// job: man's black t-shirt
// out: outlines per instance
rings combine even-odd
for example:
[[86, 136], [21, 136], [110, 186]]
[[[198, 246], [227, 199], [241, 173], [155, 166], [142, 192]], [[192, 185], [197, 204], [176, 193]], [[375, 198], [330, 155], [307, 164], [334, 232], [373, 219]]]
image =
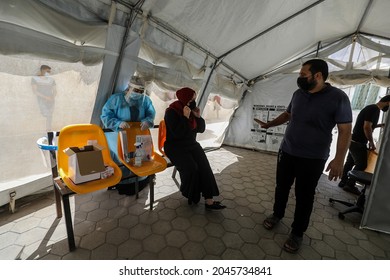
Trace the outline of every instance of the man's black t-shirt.
[[372, 129], [374, 129], [377, 125], [380, 113], [380, 110], [376, 104], [372, 104], [363, 108], [359, 114], [358, 114], [356, 122], [354, 126], [352, 136], [352, 140], [360, 143], [367, 144], [368, 140], [364, 132], [364, 122], [367, 121], [372, 123]]

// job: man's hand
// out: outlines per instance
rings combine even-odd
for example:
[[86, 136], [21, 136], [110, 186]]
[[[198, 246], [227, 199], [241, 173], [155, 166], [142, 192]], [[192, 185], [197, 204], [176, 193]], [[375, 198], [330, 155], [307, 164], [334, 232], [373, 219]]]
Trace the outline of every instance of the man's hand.
[[326, 169], [326, 171], [330, 171], [329, 172], [328, 178], [331, 182], [332, 180], [336, 181], [337, 179], [342, 177], [343, 169], [343, 162], [335, 159], [333, 159], [328, 165]]
[[374, 142], [371, 142], [370, 140], [368, 147], [368, 149], [372, 151], [376, 150], [376, 146], [375, 146]]
[[267, 125], [268, 124], [256, 118], [254, 118], [254, 121], [258, 123], [261, 127], [266, 129], [270, 127]]

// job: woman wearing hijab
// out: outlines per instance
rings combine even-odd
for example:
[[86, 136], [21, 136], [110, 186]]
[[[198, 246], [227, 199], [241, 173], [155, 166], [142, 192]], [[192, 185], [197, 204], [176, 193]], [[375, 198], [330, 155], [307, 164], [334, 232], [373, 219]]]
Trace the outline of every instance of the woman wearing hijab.
[[181, 180], [180, 192], [187, 198], [190, 205], [199, 202], [201, 193], [205, 200], [205, 205], [206, 209], [222, 209], [226, 207], [219, 202], [214, 200], [212, 196], [218, 196], [219, 192], [216, 181], [207, 158], [201, 146], [196, 140], [196, 134], [205, 132], [205, 120], [201, 117], [199, 108], [195, 105], [196, 94], [194, 90], [186, 87], [179, 90], [176, 93], [178, 100], [174, 102], [167, 108], [164, 119], [166, 124], [166, 141], [164, 145], [164, 150], [167, 156], [179, 172]]

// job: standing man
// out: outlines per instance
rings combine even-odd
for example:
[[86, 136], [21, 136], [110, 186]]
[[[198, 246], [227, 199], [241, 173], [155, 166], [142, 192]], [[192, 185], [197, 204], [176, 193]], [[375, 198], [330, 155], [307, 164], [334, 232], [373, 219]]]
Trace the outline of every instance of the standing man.
[[46, 118], [46, 131], [52, 131], [52, 119], [54, 111], [55, 97], [57, 93], [55, 80], [51, 76], [50, 78], [51, 72], [51, 67], [47, 65], [41, 65], [39, 74], [37, 76], [33, 77], [31, 83], [33, 92], [37, 97], [38, 103], [40, 110], [41, 114]]
[[355, 180], [348, 178], [348, 173], [351, 169], [362, 171], [366, 169], [368, 160], [367, 149], [373, 151], [376, 149], [373, 137], [373, 132], [375, 128], [384, 126], [384, 124], [377, 124], [379, 119], [380, 111], [386, 112], [388, 110], [390, 103], [390, 95], [387, 95], [379, 100], [376, 104], [368, 105], [361, 110], [358, 115], [353, 129], [352, 138], [349, 149], [349, 152], [344, 166], [343, 175], [339, 183], [339, 187], [343, 188], [343, 190], [359, 195], [361, 193], [355, 185]]
[[297, 81], [299, 89], [295, 91], [286, 111], [270, 122], [265, 123], [257, 119], [254, 120], [264, 128], [277, 126], [289, 121], [278, 155], [276, 179], [275, 200], [273, 208], [273, 214], [266, 218], [263, 223], [264, 227], [270, 231], [285, 216], [285, 211], [291, 187], [295, 180], [295, 189], [296, 203], [291, 232], [283, 247], [287, 252], [295, 253], [300, 249], [304, 232], [307, 230], [313, 206], [315, 191], [318, 181], [322, 173], [329, 154], [333, 128], [337, 124], [338, 131], [337, 148], [335, 157], [329, 164], [326, 169], [329, 173], [328, 180], [335, 180], [342, 176], [343, 164], [350, 140], [351, 134], [352, 112], [348, 96], [342, 91], [325, 82], [328, 76], [328, 66], [325, 61], [318, 59], [313, 59], [304, 63], [300, 71]]

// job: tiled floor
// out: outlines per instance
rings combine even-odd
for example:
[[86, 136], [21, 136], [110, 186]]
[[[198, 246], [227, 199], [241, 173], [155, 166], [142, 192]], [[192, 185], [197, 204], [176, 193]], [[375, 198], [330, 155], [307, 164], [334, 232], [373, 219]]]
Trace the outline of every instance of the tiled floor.
[[138, 200], [133, 196], [123, 196], [114, 191], [105, 190], [85, 195], [72, 196], [71, 201], [77, 249], [69, 253], [64, 219], [56, 219], [53, 195], [52, 191], [17, 200], [17, 212], [11, 215], [5, 207], [0, 208], [0, 259], [184, 259], [372, 259], [390, 259], [390, 235], [369, 230], [359, 229], [360, 214], [348, 214], [344, 221], [337, 218], [338, 210], [344, 207], [340, 205], [331, 206], [328, 201], [329, 196], [354, 200], [354, 196], [340, 190], [334, 182], [330, 182], [323, 176], [318, 187], [310, 227], [306, 233], [301, 251], [295, 255], [287, 253], [281, 249], [289, 231], [295, 202], [292, 195], [288, 205], [286, 216], [273, 231], [264, 230], [262, 220], [271, 213], [273, 202], [276, 155], [225, 146], [218, 150], [207, 153], [221, 191], [221, 198], [228, 208], [221, 211], [206, 211], [202, 203], [190, 207], [179, 192], [175, 181], [171, 178], [172, 167], [157, 175], [156, 202], [154, 211], [148, 211], [148, 188], [143, 190]]

